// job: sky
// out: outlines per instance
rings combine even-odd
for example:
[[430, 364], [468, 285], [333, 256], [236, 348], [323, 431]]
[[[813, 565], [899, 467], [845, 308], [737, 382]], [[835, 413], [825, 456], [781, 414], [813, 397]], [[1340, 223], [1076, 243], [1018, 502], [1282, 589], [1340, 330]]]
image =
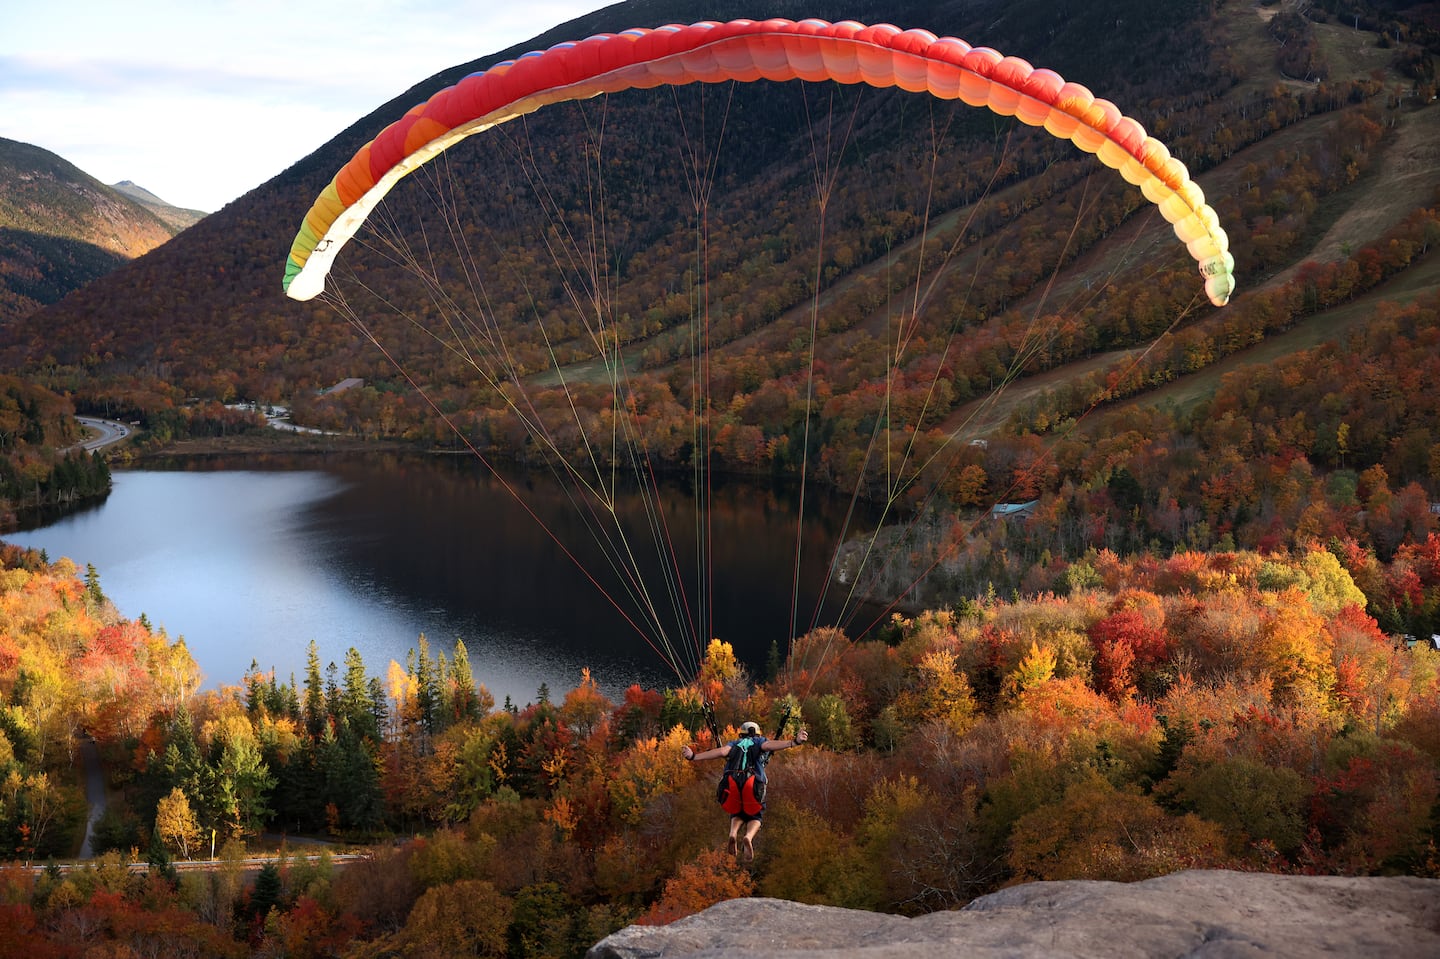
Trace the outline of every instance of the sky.
[[55, 153], [105, 184], [129, 179], [174, 206], [212, 212], [297, 162], [364, 115], [439, 71], [518, 44], [572, 18], [608, 5], [610, 0], [351, 0], [313, 4], [298, 0], [73, 0], [0, 0], [0, 137], [25, 142]]

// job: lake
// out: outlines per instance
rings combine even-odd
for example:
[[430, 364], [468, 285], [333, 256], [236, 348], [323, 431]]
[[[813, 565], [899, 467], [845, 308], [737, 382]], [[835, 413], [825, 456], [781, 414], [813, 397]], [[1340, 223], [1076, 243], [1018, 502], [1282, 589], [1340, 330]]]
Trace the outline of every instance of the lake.
[[[369, 672], [383, 678], [391, 659], [402, 662], [421, 634], [446, 654], [463, 638], [475, 676], [501, 701], [531, 702], [542, 682], [558, 694], [575, 686], [586, 666], [612, 698], [629, 685], [674, 686], [673, 660], [636, 626], [643, 618], [593, 542], [595, 519], [540, 476], [508, 476], [519, 498], [471, 458], [382, 455], [186, 459], [164, 467], [115, 472], [113, 492], [103, 503], [3, 539], [96, 567], [102, 589], [127, 618], [145, 614], [153, 625], [185, 640], [211, 688], [238, 682], [252, 663], [303, 679], [307, 644], [316, 641], [322, 664], [341, 663], [349, 646], [361, 652]], [[787, 647], [792, 621], [836, 623], [839, 598], [823, 590], [830, 554], [843, 529], [844, 503], [808, 494], [801, 536], [800, 600], [792, 605], [799, 495], [790, 489], [731, 483], [712, 493], [710, 550], [714, 575], [713, 635], [732, 643], [742, 660], [761, 673], [772, 643]], [[696, 536], [690, 495], [679, 485], [663, 490], [658, 506], [635, 491], [617, 499], [616, 512], [630, 542], [643, 542], [633, 529], [659, 519], [675, 544], [674, 557], [638, 560], [650, 594], [665, 593], [661, 565], [680, 568], [679, 583], [694, 583]], [[687, 633], [671, 621], [666, 635]]]

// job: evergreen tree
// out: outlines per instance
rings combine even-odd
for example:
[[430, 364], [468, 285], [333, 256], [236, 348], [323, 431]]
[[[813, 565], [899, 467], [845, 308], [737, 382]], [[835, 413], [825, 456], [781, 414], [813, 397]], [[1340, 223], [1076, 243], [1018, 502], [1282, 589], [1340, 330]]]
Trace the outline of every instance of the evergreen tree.
[[352, 646], [344, 655], [344, 678], [339, 694], [339, 717], [352, 728], [358, 737], [379, 741], [379, 731], [372, 712], [364, 663], [360, 653]]
[[198, 794], [203, 760], [194, 733], [193, 721], [186, 707], [182, 704], [172, 718], [163, 766], [164, 771], [169, 780], [168, 787], [178, 786], [191, 795]]
[[283, 687], [278, 683], [272, 669], [263, 690], [263, 704], [272, 717], [280, 718], [299, 719], [292, 709], [287, 692], [288, 687]]
[[413, 666], [411, 673], [416, 682], [417, 690], [416, 697], [420, 721], [424, 729], [431, 732], [436, 731], [436, 715], [440, 697], [438, 692], [435, 668], [431, 658], [427, 639], [422, 633], [418, 640], [416, 653], [412, 660]]
[[369, 692], [369, 706], [373, 724], [380, 736], [384, 735], [389, 726], [388, 711], [388, 700], [383, 683], [379, 677], [373, 676], [367, 680], [367, 688]]
[[283, 903], [283, 886], [279, 868], [272, 862], [265, 862], [257, 874], [249, 899], [249, 911], [251, 916], [257, 920], [263, 921], [269, 914], [272, 908], [280, 907]]
[[355, 734], [348, 723], [342, 723], [337, 734], [329, 734], [321, 741], [319, 761], [325, 805], [335, 807], [341, 828], [368, 832], [379, 828], [383, 820], [383, 799], [373, 758], [365, 742]]
[[768, 680], [772, 681], [776, 679], [779, 675], [783, 666], [783, 660], [777, 642], [772, 640], [767, 657], [766, 670], [766, 676]]
[[304, 705], [304, 719], [306, 728], [311, 737], [319, 737], [325, 718], [325, 709], [324, 690], [317, 644], [312, 639], [308, 645], [306, 671]]
[[152, 832], [151, 839], [147, 848], [146, 861], [150, 875], [159, 875], [169, 882], [172, 886], [178, 881], [178, 874], [172, 859], [160, 838], [158, 832]]
[[280, 690], [284, 701], [283, 714], [298, 722], [302, 720], [300, 701], [295, 677], [292, 671], [289, 683]]
[[94, 606], [100, 606], [104, 601], [104, 595], [101, 589], [97, 570], [93, 564], [87, 562], [85, 579], [86, 595], [87, 602]]
[[91, 461], [93, 465], [93, 474], [94, 478], [92, 494], [106, 493], [110, 490], [112, 483], [111, 473], [107, 458], [97, 451], [91, 454]]
[[276, 782], [254, 741], [236, 737], [218, 747], [219, 755], [205, 767], [205, 803], [215, 825], [222, 826], [232, 839], [259, 833], [272, 814], [268, 799]]
[[146, 817], [146, 828], [153, 826], [153, 815], [161, 799], [177, 788], [190, 798], [198, 801], [204, 792], [204, 761], [195, 739], [192, 721], [187, 709], [182, 704], [171, 718], [164, 750], [158, 754], [152, 752], [148, 756], [144, 775], [140, 778], [134, 808], [143, 812]]
[[250, 667], [243, 679], [246, 690], [246, 706], [247, 714], [254, 719], [265, 706], [265, 687], [264, 680], [258, 669], [258, 661], [253, 658]]
[[325, 701], [326, 712], [331, 721], [338, 721], [342, 714], [339, 687], [337, 682], [338, 666], [332, 661], [326, 666]]
[[468, 657], [468, 651], [462, 639], [456, 638], [453, 657], [450, 668], [449, 685], [452, 691], [453, 712], [457, 719], [478, 718], [478, 706], [475, 682]]
[[454, 721], [453, 709], [454, 705], [453, 690], [451, 686], [450, 664], [443, 650], [438, 650], [432, 670], [435, 680], [435, 693], [436, 699], [433, 710], [434, 720], [434, 730], [437, 734], [452, 725]]
[[302, 739], [300, 747], [292, 752], [285, 761], [267, 745], [262, 758], [275, 777], [275, 786], [271, 793], [274, 825], [279, 828], [300, 833], [313, 833], [324, 827], [323, 802], [320, 792], [317, 754], [318, 746], [316, 740]]

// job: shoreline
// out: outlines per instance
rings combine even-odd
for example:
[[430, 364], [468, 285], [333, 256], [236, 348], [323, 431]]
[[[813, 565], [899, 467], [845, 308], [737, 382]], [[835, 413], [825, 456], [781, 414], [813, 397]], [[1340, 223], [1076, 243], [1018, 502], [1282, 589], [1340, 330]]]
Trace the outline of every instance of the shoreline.
[[375, 452], [429, 452], [418, 444], [395, 440], [373, 440], [360, 437], [268, 430], [221, 437], [188, 438], [154, 446], [139, 448], [132, 446], [118, 453], [116, 465], [121, 467], [141, 464], [154, 459], [242, 454], [284, 453], [289, 454], [313, 454]]

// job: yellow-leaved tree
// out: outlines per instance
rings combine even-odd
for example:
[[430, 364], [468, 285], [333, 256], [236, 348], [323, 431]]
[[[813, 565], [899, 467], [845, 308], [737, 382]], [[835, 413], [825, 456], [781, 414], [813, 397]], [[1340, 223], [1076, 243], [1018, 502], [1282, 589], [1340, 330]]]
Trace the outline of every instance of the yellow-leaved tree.
[[191, 858], [191, 849], [199, 844], [202, 837], [199, 824], [185, 793], [178, 786], [158, 801], [155, 824], [157, 834], [164, 845], [186, 859]]
[[681, 748], [689, 743], [689, 733], [681, 726], [675, 726], [663, 738], [642, 738], [622, 754], [608, 783], [613, 812], [618, 821], [631, 825], [637, 825], [644, 816], [647, 805], [658, 795], [678, 790], [684, 784], [690, 782], [695, 774], [682, 757]]
[[1067, 786], [1060, 801], [1046, 804], [1016, 820], [1011, 838], [1010, 864], [1018, 880], [1102, 879], [1126, 882], [1153, 877], [1188, 868], [1223, 865], [1226, 838], [1221, 827], [1190, 813], [1173, 817], [1134, 787], [1117, 788], [1092, 768]]
[[469, 879], [428, 889], [416, 902], [399, 937], [403, 954], [418, 957], [491, 956], [507, 956], [507, 933], [513, 913], [513, 903], [488, 881]]

